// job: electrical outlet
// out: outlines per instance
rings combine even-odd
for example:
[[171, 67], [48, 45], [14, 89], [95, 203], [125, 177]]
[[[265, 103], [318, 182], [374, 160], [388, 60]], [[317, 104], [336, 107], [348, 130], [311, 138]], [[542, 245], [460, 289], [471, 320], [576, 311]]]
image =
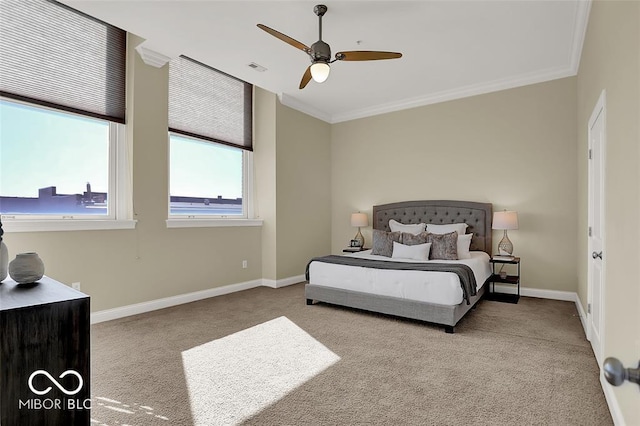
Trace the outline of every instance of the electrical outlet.
[[242, 268], [245, 269], [248, 267], [248, 262], [247, 260], [243, 260], [242, 263]]
[[71, 283], [73, 284], [71, 285], [73, 289], [80, 291], [81, 289], [81, 283], [79, 282], [73, 282], [75, 283]]

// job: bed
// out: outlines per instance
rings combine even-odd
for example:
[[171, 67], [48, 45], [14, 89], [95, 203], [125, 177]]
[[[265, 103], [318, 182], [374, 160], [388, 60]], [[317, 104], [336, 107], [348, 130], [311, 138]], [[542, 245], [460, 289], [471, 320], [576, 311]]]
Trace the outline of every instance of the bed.
[[[326, 256], [343, 259], [347, 264], [334, 264], [319, 258], [312, 259], [307, 267], [308, 282], [305, 286], [305, 296], [308, 305], [319, 302], [365, 310], [423, 321], [444, 326], [446, 333], [453, 333], [456, 325], [465, 314], [476, 305], [485, 293], [491, 272], [489, 262], [492, 246], [491, 230], [492, 204], [466, 201], [427, 200], [423, 201], [409, 201], [373, 206], [373, 229], [390, 232], [389, 223], [391, 219], [406, 225], [423, 223], [440, 225], [463, 223], [468, 225], [466, 233], [473, 233], [470, 245], [470, 258], [456, 261], [430, 261], [421, 263], [462, 264], [469, 266], [475, 278], [475, 294], [466, 291], [462, 283], [462, 275], [449, 272], [411, 270], [419, 262], [400, 259], [389, 259], [374, 255], [367, 251], [341, 256]], [[394, 264], [407, 263], [406, 270], [385, 270], [385, 260]], [[351, 266], [351, 263], [369, 266]], [[373, 260], [379, 260], [373, 268]]]

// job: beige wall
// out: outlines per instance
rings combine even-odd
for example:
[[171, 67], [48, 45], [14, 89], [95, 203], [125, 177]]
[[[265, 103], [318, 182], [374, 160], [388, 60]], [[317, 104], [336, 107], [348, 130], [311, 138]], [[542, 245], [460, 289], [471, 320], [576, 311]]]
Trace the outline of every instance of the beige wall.
[[328, 253], [330, 249], [331, 206], [330, 131], [329, 124], [280, 104], [275, 95], [256, 87], [255, 109], [261, 111], [255, 122], [256, 132], [261, 139], [255, 148], [256, 216], [263, 220], [262, 240], [263, 278], [270, 280], [281, 280], [302, 275], [310, 258]]
[[[520, 229], [509, 232], [516, 254], [522, 257], [523, 286], [576, 292], [577, 286], [575, 251], [577, 206], [576, 190], [577, 182], [576, 111], [576, 78], [567, 78], [550, 82], [336, 124], [332, 128], [332, 251], [338, 253], [357, 232], [349, 226], [350, 213], [358, 210], [368, 213], [371, 221], [372, 205], [405, 200], [437, 199], [468, 200], [493, 203], [494, 210], [511, 209], [519, 213]], [[371, 244], [371, 226], [364, 231], [366, 243]], [[493, 242], [496, 247], [502, 235], [496, 231]]]
[[331, 247], [331, 153], [331, 128], [329, 124], [278, 103], [277, 108], [277, 162], [277, 278], [280, 279], [302, 275], [310, 258], [327, 254]]
[[[65, 283], [80, 281], [84, 292], [91, 296], [92, 312], [262, 278], [261, 227], [167, 229], [165, 223], [168, 208], [167, 107], [168, 66], [159, 69], [143, 64], [135, 50], [130, 48], [128, 64], [128, 97], [133, 96], [127, 112], [128, 128], [133, 146], [133, 185], [134, 217], [138, 222], [135, 230], [22, 233], [6, 233], [4, 238], [12, 257], [18, 252], [37, 251], [45, 263], [47, 275]], [[130, 40], [134, 46], [142, 40], [132, 36]], [[246, 258], [249, 267], [242, 270], [241, 265]]]
[[277, 270], [276, 257], [277, 253], [276, 238], [276, 195], [277, 191], [276, 176], [276, 108], [277, 102], [276, 95], [256, 87], [254, 87], [254, 128], [256, 142], [254, 148], [254, 178], [255, 200], [255, 212], [256, 218], [263, 220], [261, 254], [262, 252], [262, 279], [277, 280]]
[[[605, 237], [604, 256], [606, 260], [604, 299], [604, 356], [616, 356], [628, 367], [636, 367], [640, 353], [640, 273], [637, 267], [640, 259], [640, 231], [636, 224], [640, 218], [640, 63], [640, 2], [610, 2], [594, 1], [592, 7], [578, 77], [577, 103], [578, 107], [578, 136], [577, 141], [579, 164], [578, 182], [579, 186], [578, 224], [579, 234], [577, 255], [579, 280], [578, 293], [584, 307], [587, 303], [587, 266], [589, 257], [586, 234], [587, 224], [587, 130], [588, 120], [602, 90], [606, 90], [606, 133], [607, 137], [605, 183]], [[628, 383], [613, 390], [627, 425], [640, 424], [637, 386]]]

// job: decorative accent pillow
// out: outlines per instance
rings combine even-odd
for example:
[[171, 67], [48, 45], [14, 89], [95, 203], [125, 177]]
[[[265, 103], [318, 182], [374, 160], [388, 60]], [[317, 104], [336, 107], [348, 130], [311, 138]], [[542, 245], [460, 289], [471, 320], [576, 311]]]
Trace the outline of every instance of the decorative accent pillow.
[[401, 244], [412, 246], [412, 245], [423, 244], [428, 242], [428, 232], [423, 232], [419, 234], [415, 235], [410, 233], [402, 233], [402, 237]]
[[472, 237], [473, 233], [468, 234], [459, 235], [457, 239], [457, 249], [458, 259], [471, 259], [470, 250], [469, 252]]
[[426, 231], [433, 234], [445, 234], [450, 233], [456, 231], [460, 235], [466, 235], [466, 230], [468, 226], [466, 223], [453, 223], [451, 224], [438, 225], [436, 224], [427, 224]]
[[403, 224], [393, 219], [389, 219], [389, 227], [392, 232], [399, 232], [410, 233], [414, 235], [420, 234], [425, 231], [426, 223], [412, 224]]
[[427, 243], [414, 245], [405, 245], [397, 242], [393, 242], [393, 249], [392, 258], [399, 258], [417, 260], [425, 261], [429, 260], [429, 254], [431, 243]]
[[402, 235], [400, 232], [387, 232], [379, 230], [373, 229], [372, 250], [371, 254], [375, 255], [379, 255], [388, 257], [392, 257], [393, 247], [393, 242], [400, 242]]
[[455, 231], [447, 234], [437, 234], [429, 233], [428, 238], [429, 242], [432, 243], [430, 257], [431, 259], [454, 260], [458, 260], [457, 251], [457, 247], [458, 233]]

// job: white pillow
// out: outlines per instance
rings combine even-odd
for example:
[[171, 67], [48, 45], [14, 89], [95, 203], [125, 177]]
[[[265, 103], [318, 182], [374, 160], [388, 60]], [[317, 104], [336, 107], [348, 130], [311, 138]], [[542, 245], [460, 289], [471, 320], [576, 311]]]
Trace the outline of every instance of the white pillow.
[[391, 232], [401, 232], [410, 233], [414, 235], [417, 235], [425, 231], [426, 223], [412, 224], [403, 224], [394, 220], [395, 219], [389, 219], [389, 225]]
[[470, 259], [471, 257], [469, 249], [473, 233], [468, 234], [459, 235], [457, 241], [457, 247], [458, 259]]
[[427, 224], [426, 229], [427, 232], [435, 234], [445, 234], [450, 233], [454, 231], [458, 232], [458, 236], [466, 234], [466, 228], [469, 226], [465, 223], [453, 223], [451, 224], [440, 225], [432, 224]]
[[393, 246], [392, 258], [399, 258], [417, 260], [425, 261], [429, 259], [429, 254], [431, 243], [427, 243], [415, 245], [408, 246], [394, 241]]

